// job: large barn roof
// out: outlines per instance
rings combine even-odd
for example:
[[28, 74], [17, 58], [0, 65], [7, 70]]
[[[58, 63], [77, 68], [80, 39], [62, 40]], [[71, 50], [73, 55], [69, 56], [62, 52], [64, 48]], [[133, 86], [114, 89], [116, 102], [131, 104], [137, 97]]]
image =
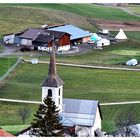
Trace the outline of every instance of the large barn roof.
[[64, 98], [63, 101], [63, 113], [62, 113], [64, 116], [68, 118], [73, 122], [78, 125], [89, 126], [93, 126], [95, 119], [97, 109], [99, 106], [99, 102], [94, 100], [90, 100], [74, 99], [68, 99]]
[[67, 25], [65, 25], [56, 27], [52, 28], [54, 27], [47, 29], [49, 30], [60, 31], [65, 32], [71, 35], [70, 40], [78, 39], [81, 38], [86, 37], [91, 35], [92, 34], [88, 31], [84, 31], [86, 30], [80, 29], [80, 28], [70, 24]]
[[42, 29], [35, 28], [31, 28], [27, 30], [22, 34], [21, 33], [20, 38], [24, 38], [33, 40], [33, 39], [37, 37], [37, 35], [43, 31]]

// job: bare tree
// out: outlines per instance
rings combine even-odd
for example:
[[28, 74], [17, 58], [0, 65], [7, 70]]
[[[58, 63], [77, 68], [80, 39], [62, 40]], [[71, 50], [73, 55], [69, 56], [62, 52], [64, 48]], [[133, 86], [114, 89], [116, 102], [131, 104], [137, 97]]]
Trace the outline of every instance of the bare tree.
[[126, 111], [124, 111], [119, 114], [118, 115], [115, 121], [116, 126], [119, 130], [116, 132], [117, 135], [127, 137], [134, 136], [138, 135], [136, 133], [136, 127], [133, 125], [136, 125], [137, 119], [137, 115], [135, 111], [134, 112], [133, 108], [130, 108]]
[[26, 120], [29, 116], [30, 114], [30, 112], [29, 107], [28, 109], [26, 106], [22, 108], [19, 108], [18, 113], [18, 114], [21, 118], [24, 125]]

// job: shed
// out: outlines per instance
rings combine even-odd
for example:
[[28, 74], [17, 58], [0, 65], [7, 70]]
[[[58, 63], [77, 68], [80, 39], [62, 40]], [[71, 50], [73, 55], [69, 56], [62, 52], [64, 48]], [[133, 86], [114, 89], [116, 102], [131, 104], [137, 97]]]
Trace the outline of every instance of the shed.
[[107, 46], [110, 45], [110, 41], [105, 38], [102, 39], [98, 41], [97, 42], [97, 46], [99, 47], [103, 46]]
[[38, 58], [32, 58], [31, 61], [32, 64], [38, 64]]
[[3, 41], [4, 39], [4, 43], [9, 44], [20, 44], [21, 42], [21, 40], [19, 36], [24, 32], [23, 30], [23, 32], [13, 33], [3, 35], [4, 37]]

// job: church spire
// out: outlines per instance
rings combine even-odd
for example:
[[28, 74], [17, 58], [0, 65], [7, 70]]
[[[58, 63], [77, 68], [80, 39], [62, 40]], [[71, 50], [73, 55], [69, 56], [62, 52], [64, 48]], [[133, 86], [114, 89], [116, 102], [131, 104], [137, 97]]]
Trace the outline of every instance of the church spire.
[[42, 86], [52, 87], [56, 87], [60, 86], [64, 84], [63, 82], [57, 74], [56, 69], [56, 60], [55, 56], [54, 45], [52, 45], [52, 50], [50, 60], [49, 69], [48, 74], [48, 78], [43, 81]]
[[50, 61], [48, 75], [49, 77], [54, 78], [56, 77], [56, 61], [54, 49], [54, 46], [52, 46], [52, 49]]

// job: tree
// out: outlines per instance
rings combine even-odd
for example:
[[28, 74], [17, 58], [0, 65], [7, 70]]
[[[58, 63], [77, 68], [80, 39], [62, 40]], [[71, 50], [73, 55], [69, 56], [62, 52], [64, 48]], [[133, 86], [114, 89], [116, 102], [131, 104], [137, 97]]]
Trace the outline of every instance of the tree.
[[26, 106], [23, 108], [19, 108], [18, 113], [18, 114], [21, 118], [24, 125], [26, 120], [28, 117], [29, 117], [30, 113], [29, 107], [28, 109]]
[[137, 116], [135, 110], [134, 112], [133, 108], [130, 108], [126, 111], [122, 112], [119, 114], [118, 115], [115, 121], [115, 123], [118, 129], [119, 128], [118, 132], [117, 130], [117, 134], [121, 134], [119, 135], [126, 137], [135, 136], [137, 135], [136, 128], [137, 130], [136, 126], [133, 125], [136, 125], [137, 120]]
[[34, 135], [39, 137], [42, 136], [50, 137], [53, 136], [63, 136], [64, 132], [64, 130], [62, 124], [60, 122], [61, 120], [60, 119], [58, 107], [57, 108], [54, 101], [52, 101], [52, 98], [48, 96], [48, 97], [44, 99], [44, 104], [40, 104], [38, 109], [35, 115], [34, 114], [35, 118], [31, 124], [32, 126], [30, 131], [30, 135]]

